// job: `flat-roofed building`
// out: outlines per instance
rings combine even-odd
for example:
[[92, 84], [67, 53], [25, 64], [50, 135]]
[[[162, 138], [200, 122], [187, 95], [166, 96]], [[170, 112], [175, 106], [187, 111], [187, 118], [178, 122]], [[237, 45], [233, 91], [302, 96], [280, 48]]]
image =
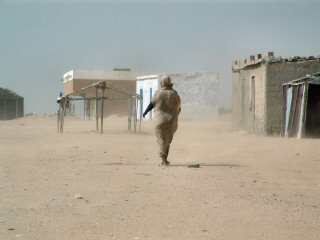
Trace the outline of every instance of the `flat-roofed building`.
[[240, 129], [260, 135], [275, 134], [280, 134], [281, 130], [281, 123], [283, 109], [282, 98], [282, 84], [292, 80], [304, 77], [308, 74], [312, 74], [320, 71], [320, 58], [311, 56], [309, 57], [288, 57], [290, 58], [275, 57], [273, 52], [269, 52], [264, 54], [253, 55], [247, 59], [234, 61], [232, 66], [233, 96], [233, 125], [235, 129]]

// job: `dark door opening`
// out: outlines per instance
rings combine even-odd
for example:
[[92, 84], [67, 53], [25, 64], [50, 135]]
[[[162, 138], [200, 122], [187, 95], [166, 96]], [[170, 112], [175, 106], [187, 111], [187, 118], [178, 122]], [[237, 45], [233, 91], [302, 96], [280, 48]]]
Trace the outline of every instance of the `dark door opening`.
[[320, 85], [310, 84], [309, 83], [308, 90], [308, 94], [306, 114], [305, 131], [305, 136], [308, 137], [315, 138], [319, 138], [320, 136]]

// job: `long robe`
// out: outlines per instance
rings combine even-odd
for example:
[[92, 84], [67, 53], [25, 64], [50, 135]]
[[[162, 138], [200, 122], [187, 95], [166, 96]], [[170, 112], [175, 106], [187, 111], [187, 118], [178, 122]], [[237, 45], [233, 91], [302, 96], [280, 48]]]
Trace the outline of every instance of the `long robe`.
[[171, 87], [163, 87], [156, 92], [153, 97], [152, 102], [154, 106], [155, 112], [154, 122], [155, 126], [155, 130], [158, 144], [159, 144], [159, 154], [162, 159], [167, 159], [170, 147], [170, 143], [172, 142], [173, 136], [176, 131], [178, 127], [178, 116], [181, 110], [181, 101], [179, 96], [177, 92]]

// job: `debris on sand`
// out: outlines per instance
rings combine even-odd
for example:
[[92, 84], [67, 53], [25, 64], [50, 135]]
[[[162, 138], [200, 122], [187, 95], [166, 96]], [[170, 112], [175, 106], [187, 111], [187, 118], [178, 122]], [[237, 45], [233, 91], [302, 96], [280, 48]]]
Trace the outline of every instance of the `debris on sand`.
[[136, 173], [136, 175], [145, 176], [151, 176], [151, 174], [147, 173]]
[[191, 164], [186, 167], [190, 168], [200, 168], [200, 164]]
[[80, 194], [76, 194], [75, 197], [75, 199], [83, 199], [83, 198]]

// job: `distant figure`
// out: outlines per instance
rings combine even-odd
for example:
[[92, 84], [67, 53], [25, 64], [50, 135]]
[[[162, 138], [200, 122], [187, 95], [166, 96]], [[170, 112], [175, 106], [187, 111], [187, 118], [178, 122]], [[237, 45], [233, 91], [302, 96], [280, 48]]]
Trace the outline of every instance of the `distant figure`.
[[169, 153], [170, 143], [172, 142], [173, 136], [177, 129], [178, 125], [178, 116], [181, 110], [181, 101], [177, 91], [172, 88], [173, 85], [169, 76], [164, 76], [161, 81], [160, 85], [161, 89], [155, 92], [152, 100], [143, 114], [144, 119], [147, 113], [154, 108], [155, 110], [155, 115], [154, 119], [155, 127], [155, 131], [160, 150], [159, 154], [162, 161], [161, 165], [165, 165], [166, 166], [170, 164], [167, 158]]
[[57, 103], [61, 103], [60, 102], [63, 96], [63, 92], [60, 92], [59, 97], [57, 99]]

